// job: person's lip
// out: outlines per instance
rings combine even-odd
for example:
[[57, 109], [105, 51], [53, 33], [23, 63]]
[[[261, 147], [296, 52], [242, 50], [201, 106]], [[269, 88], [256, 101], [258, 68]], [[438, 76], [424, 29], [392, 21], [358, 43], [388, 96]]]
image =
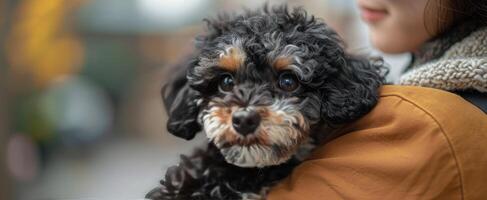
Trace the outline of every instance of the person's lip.
[[383, 9], [373, 8], [365, 6], [360, 6], [361, 14], [362, 19], [363, 19], [366, 21], [371, 23], [380, 21], [386, 17], [388, 13], [387, 10]]

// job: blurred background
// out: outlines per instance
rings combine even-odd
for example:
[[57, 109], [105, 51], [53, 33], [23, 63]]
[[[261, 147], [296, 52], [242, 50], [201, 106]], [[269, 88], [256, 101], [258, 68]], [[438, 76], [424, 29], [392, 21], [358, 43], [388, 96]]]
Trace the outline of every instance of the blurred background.
[[[202, 19], [224, 11], [230, 12], [241, 11], [241, 7], [254, 8], [262, 6], [266, 1], [259, 0], [98, 0], [0, 0], [0, 199], [40, 200], [55, 199], [141, 199], [149, 190], [157, 185], [167, 167], [177, 162], [179, 153], [190, 153], [193, 147], [204, 143], [203, 137], [187, 142], [167, 134], [165, 127], [166, 116], [159, 93], [162, 84], [171, 74], [169, 66], [181, 60], [192, 48], [192, 38], [203, 30]], [[360, 20], [354, 0], [281, 0], [268, 2], [272, 4], [285, 3], [302, 6], [311, 13], [323, 19], [336, 30], [348, 44], [349, 51], [369, 55], [382, 55], [391, 67], [389, 80], [394, 81], [409, 59], [409, 55], [384, 55], [370, 47], [366, 27]]]

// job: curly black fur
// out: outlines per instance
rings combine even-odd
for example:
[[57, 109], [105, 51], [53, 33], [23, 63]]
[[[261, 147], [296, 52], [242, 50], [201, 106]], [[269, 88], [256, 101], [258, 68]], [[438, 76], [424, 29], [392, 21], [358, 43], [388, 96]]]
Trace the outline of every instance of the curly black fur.
[[[245, 68], [236, 72], [235, 76], [240, 84], [238, 93], [249, 98], [242, 103], [263, 105], [267, 103], [262, 99], [268, 99], [298, 97], [299, 101], [296, 105], [310, 126], [309, 134], [315, 144], [319, 144], [323, 138], [327, 138], [326, 132], [317, 131], [324, 127], [333, 127], [351, 122], [363, 116], [373, 108], [378, 99], [378, 89], [383, 82], [385, 76], [382, 64], [346, 53], [342, 42], [336, 33], [324, 23], [307, 14], [302, 8], [296, 8], [290, 11], [284, 6], [269, 8], [265, 6], [261, 11], [247, 11], [243, 14], [232, 16], [224, 15], [212, 20], [207, 20], [208, 32], [196, 38], [196, 49], [194, 54], [184, 67], [187, 71], [173, 81], [163, 92], [165, 104], [169, 112], [168, 131], [176, 136], [191, 140], [202, 128], [200, 113], [213, 98], [225, 99], [225, 95], [218, 90], [217, 84], [222, 71], [211, 61], [218, 58], [217, 50], [222, 49], [224, 45], [238, 43], [246, 55]], [[151, 191], [146, 197], [152, 199], [240, 199], [244, 196], [255, 194], [257, 198], [265, 187], [269, 187], [288, 175], [300, 161], [295, 156], [283, 164], [258, 168], [244, 168], [227, 163], [219, 149], [210, 143], [206, 149], [201, 149], [188, 157], [182, 155], [180, 164], [169, 169], [161, 186]], [[300, 87], [291, 93], [285, 93], [275, 88], [274, 82], [278, 72], [271, 70], [268, 61], [282, 55], [294, 56], [295, 62], [291, 70], [299, 79]], [[258, 98], [252, 98], [254, 93], [259, 93]], [[266, 90], [266, 92], [256, 92], [258, 90]]]
[[[243, 193], [254, 193], [258, 195], [263, 186], [273, 184], [289, 174], [292, 170], [299, 162], [294, 159], [282, 165], [263, 168], [242, 168], [227, 163], [220, 154], [218, 149], [213, 145], [209, 144], [206, 149], [198, 149], [189, 157], [182, 155], [180, 165], [169, 168], [166, 174], [165, 179], [160, 182], [161, 186], [151, 191], [146, 197], [150, 199], [171, 200], [214, 200], [212, 199], [232, 200], [241, 199]], [[264, 185], [255, 183], [266, 183]]]

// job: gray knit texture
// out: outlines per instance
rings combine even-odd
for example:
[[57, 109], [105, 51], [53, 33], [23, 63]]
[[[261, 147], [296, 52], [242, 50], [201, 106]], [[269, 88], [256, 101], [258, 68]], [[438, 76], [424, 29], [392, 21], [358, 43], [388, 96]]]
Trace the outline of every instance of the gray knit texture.
[[487, 28], [482, 28], [472, 33], [459, 42], [453, 45], [438, 59], [414, 67], [400, 78], [399, 84], [406, 85], [429, 87], [451, 91], [474, 90], [483, 92], [487, 92]]

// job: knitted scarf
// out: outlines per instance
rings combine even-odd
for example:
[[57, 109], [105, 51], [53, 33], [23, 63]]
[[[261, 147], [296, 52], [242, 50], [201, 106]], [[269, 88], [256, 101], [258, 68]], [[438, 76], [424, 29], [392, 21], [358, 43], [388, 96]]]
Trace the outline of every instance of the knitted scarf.
[[413, 56], [413, 60], [405, 74], [401, 76], [399, 84], [428, 87], [452, 91], [476, 90], [482, 92], [487, 92], [487, 27], [464, 26], [458, 28], [427, 43], [417, 52]]

